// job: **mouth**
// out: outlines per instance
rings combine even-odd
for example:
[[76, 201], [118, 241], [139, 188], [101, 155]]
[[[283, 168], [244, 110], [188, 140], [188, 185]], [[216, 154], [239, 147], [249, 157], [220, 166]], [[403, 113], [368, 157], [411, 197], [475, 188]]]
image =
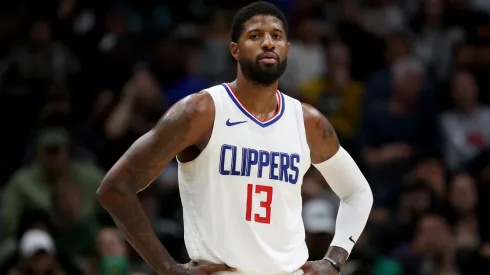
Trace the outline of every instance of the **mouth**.
[[259, 57], [259, 61], [268, 64], [276, 64], [278, 61], [278, 57], [275, 53], [269, 52], [268, 52], [261, 54]]

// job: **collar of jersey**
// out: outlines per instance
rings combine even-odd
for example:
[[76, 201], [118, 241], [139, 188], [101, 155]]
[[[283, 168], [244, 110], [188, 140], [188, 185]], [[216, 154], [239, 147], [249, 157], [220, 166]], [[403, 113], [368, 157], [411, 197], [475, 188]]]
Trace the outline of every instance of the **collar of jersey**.
[[232, 100], [241, 112], [247, 116], [247, 117], [258, 125], [264, 128], [277, 122], [282, 116], [284, 112], [285, 106], [285, 102], [283, 94], [277, 90], [276, 95], [278, 104], [278, 108], [275, 115], [264, 121], [260, 120], [241, 103], [231, 87], [228, 83], [223, 83], [222, 85], [225, 89]]

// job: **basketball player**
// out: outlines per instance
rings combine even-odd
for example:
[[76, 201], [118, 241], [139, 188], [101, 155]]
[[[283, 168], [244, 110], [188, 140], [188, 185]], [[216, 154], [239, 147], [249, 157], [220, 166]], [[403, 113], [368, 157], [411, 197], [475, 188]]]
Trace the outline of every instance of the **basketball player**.
[[[223, 274], [230, 273], [263, 275], [286, 274], [339, 274], [354, 245], [364, 228], [374, 200], [369, 185], [350, 155], [340, 146], [334, 130], [325, 117], [315, 109], [277, 91], [278, 80], [285, 70], [290, 46], [287, 40], [287, 27], [283, 14], [274, 6], [265, 2], [255, 2], [239, 10], [233, 20], [230, 50], [238, 65], [237, 79], [233, 82], [215, 86], [187, 97], [172, 106], [153, 129], [136, 141], [107, 174], [97, 193], [99, 200], [110, 213], [131, 244], [158, 274]], [[179, 186], [183, 206], [186, 247], [192, 262], [184, 265], [176, 264], [155, 235], [137, 198], [137, 193], [147, 187], [176, 155], [179, 168]], [[342, 201], [338, 214], [335, 236], [324, 258], [319, 261], [309, 262], [302, 216], [301, 186], [303, 177], [312, 162]]]

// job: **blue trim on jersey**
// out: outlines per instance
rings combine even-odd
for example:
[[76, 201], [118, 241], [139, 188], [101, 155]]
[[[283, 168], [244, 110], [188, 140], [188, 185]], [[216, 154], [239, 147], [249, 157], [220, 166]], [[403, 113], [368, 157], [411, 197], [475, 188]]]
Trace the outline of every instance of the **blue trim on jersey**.
[[282, 116], [284, 112], [286, 106], [285, 105], [285, 100], [283, 95], [280, 91], [279, 94], [281, 102], [281, 109], [279, 113], [271, 120], [264, 122], [263, 122], [259, 120], [242, 107], [240, 103], [235, 97], [227, 85], [223, 83], [224, 84], [220, 84], [225, 88], [229, 96], [238, 108], [239, 110], [258, 125], [264, 128], [273, 124], [279, 120]]

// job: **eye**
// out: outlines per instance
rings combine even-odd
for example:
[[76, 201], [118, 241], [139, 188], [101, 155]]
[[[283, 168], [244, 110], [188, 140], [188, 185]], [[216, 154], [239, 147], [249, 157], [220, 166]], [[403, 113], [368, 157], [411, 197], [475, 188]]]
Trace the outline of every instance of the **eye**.
[[281, 39], [282, 37], [282, 35], [280, 34], [275, 34], [272, 36], [276, 39]]
[[250, 39], [255, 40], [259, 38], [259, 35], [258, 34], [254, 34], [250, 36]]

